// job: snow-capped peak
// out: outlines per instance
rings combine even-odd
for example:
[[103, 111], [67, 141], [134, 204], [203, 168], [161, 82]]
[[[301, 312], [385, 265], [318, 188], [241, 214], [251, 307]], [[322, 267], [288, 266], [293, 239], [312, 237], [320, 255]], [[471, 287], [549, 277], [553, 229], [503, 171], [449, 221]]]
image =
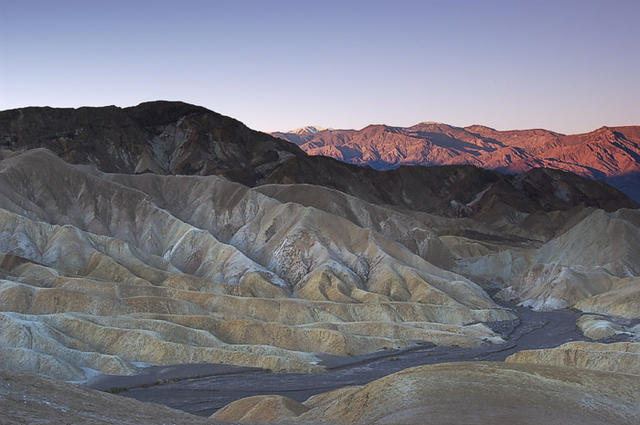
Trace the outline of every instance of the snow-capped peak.
[[313, 126], [309, 125], [292, 130], [288, 133], [301, 134], [314, 134], [320, 131], [326, 130], [330, 129], [328, 128], [317, 126]]

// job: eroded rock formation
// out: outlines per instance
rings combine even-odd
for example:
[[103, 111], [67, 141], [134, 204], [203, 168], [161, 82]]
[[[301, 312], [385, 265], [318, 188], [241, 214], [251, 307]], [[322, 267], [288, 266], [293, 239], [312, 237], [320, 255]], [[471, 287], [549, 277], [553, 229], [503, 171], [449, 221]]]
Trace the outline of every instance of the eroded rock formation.
[[[417, 341], [468, 347], [505, 342], [491, 324], [517, 318], [513, 311], [496, 303], [487, 293], [540, 310], [575, 308], [585, 313], [576, 324], [586, 337], [621, 344], [571, 343], [557, 348], [516, 353], [504, 364], [439, 365], [411, 369], [364, 386], [316, 396], [302, 403], [274, 396], [241, 400], [218, 412], [219, 419], [284, 421], [317, 420], [341, 423], [418, 422], [427, 415], [443, 423], [499, 421], [506, 417], [525, 423], [638, 423], [638, 380], [624, 375], [637, 372], [640, 257], [640, 214], [634, 201], [606, 184], [558, 170], [536, 169], [512, 177], [469, 165], [407, 167], [385, 172], [306, 155], [292, 144], [249, 129], [238, 122], [200, 107], [163, 101], [122, 109], [113, 107], [70, 110], [34, 107], [0, 113], [0, 367], [80, 382], [97, 373], [134, 374], [144, 365], [207, 362], [261, 367], [276, 371], [319, 372], [326, 354], [347, 356], [409, 346]], [[566, 142], [561, 135], [535, 131], [527, 149], [549, 152]], [[493, 134], [489, 128], [464, 129], [499, 141], [510, 150], [523, 141], [520, 134]], [[479, 150], [489, 152], [493, 142], [482, 141]], [[590, 144], [578, 136], [574, 145]]]
[[477, 363], [472, 362], [434, 365], [411, 368], [359, 387], [349, 387], [315, 396], [301, 403], [281, 397], [265, 396], [243, 399], [230, 404], [213, 415], [214, 419], [239, 422], [293, 423], [292, 418], [298, 423], [377, 424], [423, 424], [426, 420], [440, 424], [485, 424], [489, 423], [550, 424], [635, 424], [640, 418], [640, 383], [637, 376], [617, 374], [599, 371], [527, 364], [501, 363]]

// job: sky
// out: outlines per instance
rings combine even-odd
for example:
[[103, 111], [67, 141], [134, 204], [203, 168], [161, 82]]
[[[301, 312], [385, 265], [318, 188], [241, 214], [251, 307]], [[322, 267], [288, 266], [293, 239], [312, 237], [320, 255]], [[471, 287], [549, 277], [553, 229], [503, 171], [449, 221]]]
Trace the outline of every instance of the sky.
[[287, 130], [310, 124], [336, 128], [361, 128], [374, 122], [406, 127], [423, 121], [437, 121], [459, 126], [481, 124], [500, 129], [545, 128], [566, 133], [587, 132], [605, 125], [640, 125], [640, 0], [523, 1], [356, 1], [308, 0], [286, 1], [140, 1], [98, 0], [64, 1], [0, 0], [0, 110], [29, 106], [69, 107], [114, 105], [129, 106], [156, 99], [179, 100], [204, 106], [242, 121], [250, 127], [264, 131]]

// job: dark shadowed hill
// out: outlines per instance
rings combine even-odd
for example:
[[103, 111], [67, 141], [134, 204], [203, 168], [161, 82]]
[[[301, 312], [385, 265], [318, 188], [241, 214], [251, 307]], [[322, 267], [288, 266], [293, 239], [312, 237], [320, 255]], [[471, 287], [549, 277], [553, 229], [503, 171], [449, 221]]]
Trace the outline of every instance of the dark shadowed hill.
[[305, 155], [296, 147], [263, 133], [252, 131], [238, 121], [200, 107], [179, 102], [168, 102], [160, 101], [144, 103], [135, 107], [123, 108], [112, 106], [95, 108], [87, 107], [77, 109], [36, 107], [11, 110], [0, 113], [0, 139], [4, 148], [16, 150], [44, 147], [51, 150], [65, 160], [74, 163], [90, 163], [107, 172], [211, 175], [220, 174], [249, 185], [268, 174], [284, 160], [296, 155]]

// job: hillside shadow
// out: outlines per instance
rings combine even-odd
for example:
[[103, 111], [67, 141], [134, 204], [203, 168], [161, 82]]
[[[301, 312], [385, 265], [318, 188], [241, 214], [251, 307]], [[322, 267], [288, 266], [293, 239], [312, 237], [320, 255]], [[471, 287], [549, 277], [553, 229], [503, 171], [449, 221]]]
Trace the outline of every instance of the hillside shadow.
[[481, 146], [459, 140], [441, 133], [421, 131], [416, 131], [415, 134], [430, 141], [435, 145], [445, 148], [451, 148], [468, 152], [477, 155], [475, 151], [492, 152], [496, 150], [500, 147], [504, 147], [504, 145], [498, 142], [489, 141], [489, 143], [495, 143], [497, 147], [491, 147]]
[[618, 176], [607, 177], [602, 180], [620, 190], [626, 194], [631, 198], [637, 202], [640, 202], [640, 171], [625, 174]]

